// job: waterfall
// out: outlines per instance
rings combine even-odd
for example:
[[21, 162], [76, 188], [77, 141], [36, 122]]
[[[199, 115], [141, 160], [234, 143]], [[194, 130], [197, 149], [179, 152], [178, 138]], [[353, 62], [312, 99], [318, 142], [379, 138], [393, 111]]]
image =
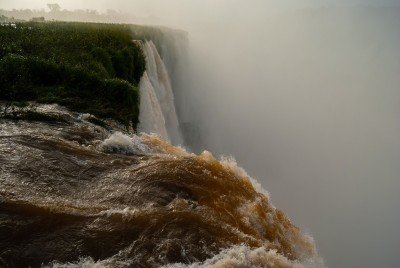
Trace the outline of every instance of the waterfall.
[[155, 133], [164, 138], [170, 141], [174, 144], [182, 144], [183, 141], [181, 135], [174, 103], [174, 98], [170, 79], [165, 65], [152, 41], [148, 41], [141, 43], [146, 59], [146, 70], [141, 79], [140, 84], [140, 95], [141, 99], [138, 132]]

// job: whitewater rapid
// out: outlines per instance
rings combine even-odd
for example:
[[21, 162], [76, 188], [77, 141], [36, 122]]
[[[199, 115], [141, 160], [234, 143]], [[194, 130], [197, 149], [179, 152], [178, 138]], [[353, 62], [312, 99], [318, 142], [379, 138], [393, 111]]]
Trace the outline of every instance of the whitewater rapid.
[[[132, 267], [199, 268], [246, 267], [323, 268], [323, 261], [318, 255], [312, 238], [298, 229], [283, 212], [273, 206], [266, 191], [230, 158], [217, 159], [209, 152], [205, 151], [198, 155], [187, 152], [184, 148], [171, 145], [182, 143], [170, 79], [166, 67], [152, 41], [140, 43], [146, 56], [147, 68], [140, 82], [141, 99], [138, 135], [128, 133], [116, 122], [105, 120], [102, 126], [93, 124], [93, 115], [75, 113], [57, 105], [47, 105], [31, 104], [35, 112], [43, 113], [57, 119], [47, 122], [41, 122], [18, 119], [14, 120], [0, 119], [0, 267]], [[16, 114], [23, 112], [25, 108], [16, 108]]]
[[35, 110], [63, 117], [62, 122], [43, 122], [0, 119], [0, 238], [0, 267], [220, 267], [324, 267], [316, 251], [312, 238], [302, 232], [278, 209], [271, 204], [268, 194], [231, 159], [218, 160], [210, 153], [206, 151], [199, 155], [189, 153], [180, 147], [175, 147], [156, 135], [143, 134], [139, 135], [129, 134], [120, 129], [96, 126], [88, 121], [88, 117], [73, 113], [57, 105], [43, 105]]

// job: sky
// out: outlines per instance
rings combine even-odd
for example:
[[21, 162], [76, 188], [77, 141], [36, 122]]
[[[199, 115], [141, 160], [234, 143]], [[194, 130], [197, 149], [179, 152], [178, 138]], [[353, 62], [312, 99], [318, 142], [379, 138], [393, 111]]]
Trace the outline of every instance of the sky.
[[[62, 9], [93, 9], [104, 12], [108, 9], [113, 9], [119, 11], [130, 11], [135, 14], [141, 14], [141, 16], [154, 16], [167, 18], [171, 18], [175, 16], [186, 17], [181, 11], [189, 12], [198, 11], [207, 11], [208, 16], [212, 9], [219, 9], [218, 13], [225, 9], [229, 12], [233, 5], [241, 8], [244, 6], [262, 6], [267, 9], [280, 10], [313, 7], [329, 7], [352, 6], [368, 5], [377, 6], [399, 6], [400, 4], [398, 0], [253, 0], [249, 1], [241, 0], [145, 0], [117, 0], [113, 1], [103, 0], [58, 0], [54, 1], [42, 0], [2, 0], [0, 4], [0, 8], [6, 9], [10, 9], [14, 8], [19, 9], [23, 8], [38, 9], [46, 9], [47, 3], [58, 3]], [[200, 14], [186, 13], [190, 16]]]
[[[146, 17], [146, 21], [188, 30], [190, 42], [190, 63], [187, 79], [188, 86], [179, 98], [183, 102], [177, 103], [180, 118], [195, 125], [201, 137], [198, 146], [219, 155], [230, 155], [269, 191], [273, 203], [316, 240], [317, 247], [328, 267], [339, 268], [400, 267], [400, 233], [397, 228], [400, 224], [400, 119], [400, 12], [398, 8], [383, 9], [378, 7], [399, 7], [399, 1], [329, 0], [325, 1], [219, 0], [159, 0], [69, 1], [55, 1], [64, 9], [96, 9], [102, 11], [112, 9], [134, 14], [136, 21]], [[16, 1], [0, 0], [0, 8], [46, 8], [47, 1]]]

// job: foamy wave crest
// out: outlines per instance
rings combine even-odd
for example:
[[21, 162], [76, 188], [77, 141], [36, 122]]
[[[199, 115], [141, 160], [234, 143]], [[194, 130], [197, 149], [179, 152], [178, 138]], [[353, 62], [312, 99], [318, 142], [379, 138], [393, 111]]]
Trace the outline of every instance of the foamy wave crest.
[[135, 135], [129, 136], [120, 132], [115, 132], [109, 137], [100, 144], [100, 149], [107, 153], [116, 153], [129, 155], [154, 154], [167, 154], [177, 156], [185, 156], [189, 155], [185, 149], [179, 146], [173, 146], [157, 134], [153, 133], [149, 134], [145, 133], [140, 133], [140, 135]]
[[165, 268], [253, 268], [262, 267], [299, 268], [320, 268], [324, 267], [322, 260], [318, 258], [306, 259], [301, 261], [288, 259], [284, 256], [280, 254], [275, 250], [268, 250], [262, 247], [252, 249], [244, 245], [240, 245], [222, 251], [213, 257], [203, 262], [199, 262], [187, 265], [179, 263], [162, 266]]
[[[162, 268], [255, 268], [259, 267], [274, 268], [323, 268], [324, 266], [323, 261], [319, 258], [310, 258], [299, 261], [297, 260], [290, 260], [273, 249], [268, 250], [263, 247], [253, 248], [243, 245], [239, 245], [223, 250], [216, 255], [202, 262], [197, 262], [190, 264], [177, 263], [164, 265]], [[99, 268], [122, 267], [131, 267], [131, 263], [125, 261], [121, 261], [113, 257], [103, 260], [95, 261], [90, 257], [85, 257], [76, 262], [62, 263], [55, 261], [41, 267], [46, 268]]]
[[187, 156], [189, 155], [187, 151], [182, 147], [178, 146], [174, 146], [169, 143], [157, 134], [153, 133], [148, 134], [146, 133], [141, 133], [140, 136], [141, 141], [149, 148], [149, 152], [156, 154], [167, 154], [179, 157], [180, 156]]
[[267, 197], [269, 197], [269, 193], [263, 188], [259, 182], [247, 174], [247, 173], [244, 169], [239, 166], [238, 165], [234, 157], [233, 156], [225, 157], [227, 156], [222, 156], [220, 162], [222, 166], [231, 171], [241, 178], [245, 178], [249, 180], [257, 192], [263, 194]]
[[[16, 267], [124, 267], [322, 267], [314, 242], [309, 236], [302, 233], [283, 212], [273, 206], [261, 187], [240, 167], [232, 157], [219, 160], [206, 150], [200, 155], [191, 154], [180, 147], [175, 147], [155, 134], [128, 135], [117, 131], [106, 139], [108, 132], [100, 132], [93, 127], [85, 127], [86, 122], [77, 122], [72, 124], [57, 126], [25, 122], [21, 124], [1, 124], [0, 131], [10, 137], [22, 132], [14, 138], [0, 139], [0, 150], [7, 153], [9, 157], [2, 159], [4, 175], [0, 177], [0, 221], [4, 227], [15, 231], [4, 233], [4, 239], [0, 239], [0, 252], [9, 252], [0, 256], [0, 263], [10, 263]], [[27, 228], [40, 231], [40, 236], [25, 235]], [[94, 150], [88, 150], [81, 145], [97, 146]], [[117, 154], [106, 154], [102, 152], [121, 153]]]
[[135, 135], [129, 136], [124, 134], [120, 132], [115, 132], [108, 138], [101, 143], [101, 148], [104, 152], [111, 153], [116, 153], [132, 155], [133, 154], [145, 154], [149, 152], [149, 148], [143, 144], [140, 137]]
[[94, 261], [93, 258], [89, 257], [84, 257], [86, 258], [80, 258], [80, 260], [76, 262], [61, 263], [57, 261], [54, 261], [46, 265], [42, 265], [42, 268], [101, 268], [130, 267], [131, 265], [132, 264], [126, 261], [121, 261], [110, 258], [105, 260], [99, 261]]

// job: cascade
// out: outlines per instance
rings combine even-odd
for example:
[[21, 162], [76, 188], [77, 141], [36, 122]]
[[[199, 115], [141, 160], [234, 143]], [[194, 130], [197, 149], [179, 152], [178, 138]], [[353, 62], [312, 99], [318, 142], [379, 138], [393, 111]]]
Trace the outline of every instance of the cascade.
[[140, 84], [141, 99], [139, 120], [140, 122], [138, 128], [139, 132], [155, 133], [174, 144], [182, 144], [182, 139], [179, 128], [179, 124], [174, 103], [174, 97], [170, 79], [165, 65], [152, 41], [148, 41], [141, 43], [146, 59], [146, 70], [141, 79]]

